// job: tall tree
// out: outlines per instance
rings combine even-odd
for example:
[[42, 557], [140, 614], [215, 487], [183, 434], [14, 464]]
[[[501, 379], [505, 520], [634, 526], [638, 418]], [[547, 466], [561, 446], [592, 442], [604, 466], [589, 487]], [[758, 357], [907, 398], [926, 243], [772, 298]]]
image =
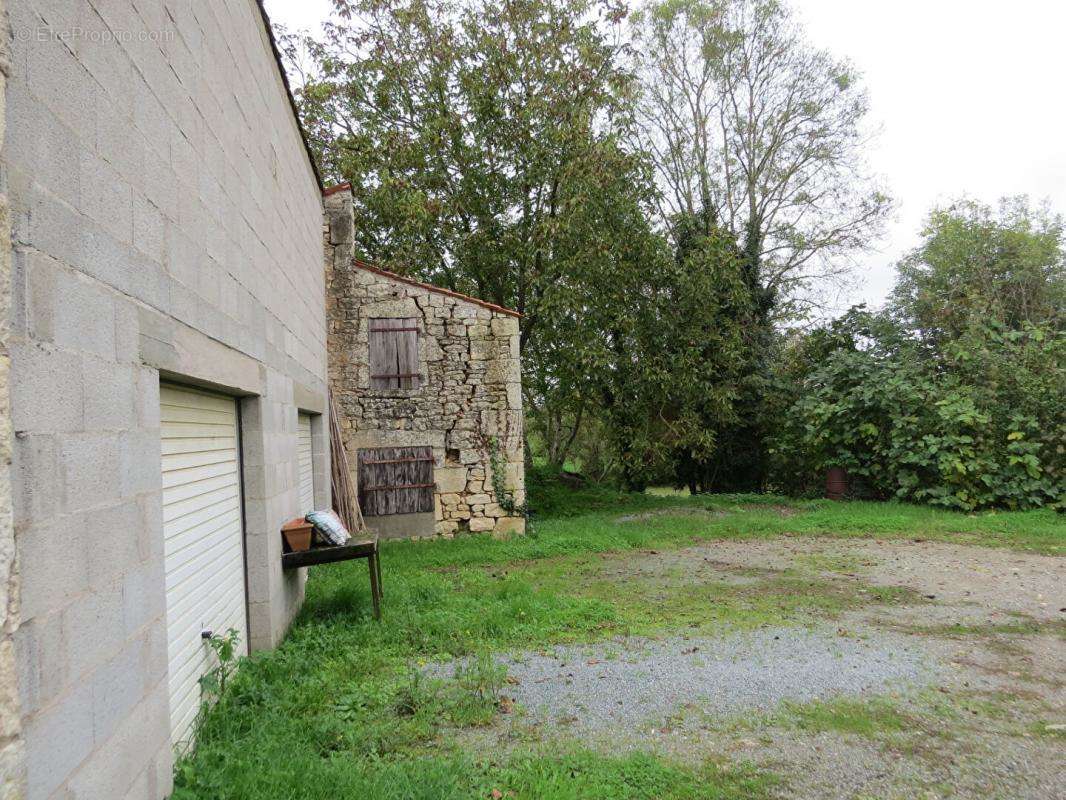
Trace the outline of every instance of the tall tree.
[[810, 290], [845, 275], [850, 267], [849, 256], [866, 245], [878, 231], [891, 204], [862, 162], [867, 98], [849, 64], [809, 45], [787, 7], [776, 0], [653, 0], [637, 14], [633, 43], [637, 70], [641, 78], [640, 124], [636, 129], [640, 146], [652, 155], [662, 190], [659, 212], [665, 226], [676, 214], [695, 215], [708, 208], [741, 246], [760, 287], [775, 303], [766, 311], [779, 317], [812, 300]]
[[604, 319], [627, 311], [606, 288], [631, 284], [632, 273], [643, 269], [654, 235], [644, 215], [653, 183], [641, 157], [619, 146], [632, 122], [633, 79], [623, 65], [620, 27], [625, 13], [608, 0], [470, 0], [459, 5], [448, 0], [334, 0], [340, 21], [327, 27], [323, 41], [303, 41], [315, 67], [298, 94], [300, 110], [325, 173], [352, 183], [358, 219], [356, 238], [363, 255], [397, 270], [522, 311], [521, 338], [527, 410], [551, 441], [550, 454], [561, 463], [592, 391], [588, 379], [603, 365]]
[[[743, 320], [748, 319], [748, 302], [734, 243], [723, 233], [708, 235], [693, 230], [683, 253], [673, 253], [662, 237], [631, 237], [633, 269], [609, 270], [582, 283], [587, 289], [568, 325], [554, 329], [561, 348], [572, 350], [570, 343], [590, 338], [593, 344], [575, 350], [585, 358], [588, 392], [614, 451], [621, 481], [632, 489], [641, 489], [650, 478], [670, 480], [680, 463], [704, 464], [718, 446], [718, 433], [735, 419], [736, 384], [746, 362]], [[647, 226], [646, 219], [631, 219], [633, 227]]]
[[[622, 68], [615, 38], [622, 15], [605, 0], [479, 0], [458, 4], [445, 0], [335, 0], [340, 21], [327, 27], [324, 40], [306, 42], [317, 69], [298, 94], [298, 104], [325, 173], [352, 182], [358, 217], [357, 242], [366, 257], [459, 291], [469, 292], [523, 312], [522, 341], [527, 348], [535, 339], [556, 291], [565, 291], [567, 266], [584, 247], [583, 257], [609, 258], [614, 239], [594, 230], [575, 237], [572, 226], [598, 223], [576, 213], [589, 197], [620, 191], [622, 203], [641, 193], [639, 164], [617, 148], [619, 133], [626, 126], [630, 78]], [[558, 243], [565, 234], [569, 250], [561, 251]]]

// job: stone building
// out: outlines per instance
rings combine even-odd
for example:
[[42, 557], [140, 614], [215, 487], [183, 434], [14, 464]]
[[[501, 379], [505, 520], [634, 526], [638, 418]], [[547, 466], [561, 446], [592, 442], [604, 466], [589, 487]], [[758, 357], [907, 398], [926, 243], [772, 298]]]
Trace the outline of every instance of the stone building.
[[525, 530], [520, 507], [525, 503], [518, 314], [508, 309], [378, 269], [354, 257], [351, 191], [346, 184], [327, 191], [325, 228], [329, 379], [341, 416], [346, 446], [367, 524], [384, 537], [450, 536], [462, 532], [491, 532], [502, 535]]
[[87, 800], [156, 800], [170, 794], [175, 750], [187, 746], [200, 697], [196, 678], [211, 665], [204, 633], [238, 628], [243, 652], [277, 644], [303, 599], [304, 571], [282, 571], [280, 526], [295, 515], [329, 503], [328, 440], [324, 423], [327, 367], [321, 185], [302, 136], [265, 16], [256, 0], [7, 0], [0, 75], [5, 76], [0, 174], [0, 558], [0, 798]]

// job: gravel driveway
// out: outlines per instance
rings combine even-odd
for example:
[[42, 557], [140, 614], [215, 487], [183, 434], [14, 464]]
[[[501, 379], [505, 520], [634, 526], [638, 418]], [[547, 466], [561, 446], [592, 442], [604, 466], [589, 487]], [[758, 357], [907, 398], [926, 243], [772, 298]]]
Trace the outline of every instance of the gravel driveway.
[[508, 666], [509, 685], [506, 692], [536, 722], [569, 725], [586, 732], [630, 729], [662, 720], [684, 706], [695, 706], [709, 713], [727, 715], [750, 711], [769, 712], [783, 700], [808, 701], [844, 694], [860, 694], [929, 685], [937, 670], [921, 643], [890, 633], [875, 642], [840, 636], [835, 628], [815, 631], [796, 628], [776, 628], [712, 639], [671, 637], [660, 640], [630, 639], [589, 646], [556, 647], [552, 651], [499, 659]]
[[[871, 587], [904, 587], [922, 602], [860, 605], [813, 624], [766, 628], [707, 639], [668, 633], [657, 639], [626, 639], [501, 656], [511, 680], [504, 691], [518, 709], [492, 730], [479, 733], [481, 747], [504, 747], [515, 738], [580, 742], [613, 751], [623, 748], [648, 749], [690, 762], [727, 759], [771, 770], [782, 776], [779, 795], [790, 798], [997, 798], [1066, 799], [1066, 739], [1058, 727], [1066, 723], [1066, 559], [942, 543], [781, 537], [767, 540], [711, 542], [676, 551], [610, 554], [603, 559], [602, 574], [616, 578], [622, 591], [627, 580], [672, 582], [758, 580], [760, 576], [805, 574], [861, 594]], [[823, 726], [798, 724], [780, 709], [834, 701], [891, 703], [903, 725], [858, 733], [831, 719]], [[446, 675], [452, 667], [440, 664], [434, 671]]]

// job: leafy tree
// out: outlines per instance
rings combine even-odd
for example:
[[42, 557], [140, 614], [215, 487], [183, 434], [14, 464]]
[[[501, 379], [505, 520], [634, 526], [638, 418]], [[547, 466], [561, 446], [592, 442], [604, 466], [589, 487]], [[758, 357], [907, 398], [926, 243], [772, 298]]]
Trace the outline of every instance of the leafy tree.
[[675, 451], [672, 482], [693, 492], [759, 490], [762, 486], [765, 468], [763, 447], [764, 421], [761, 414], [764, 391], [763, 373], [775, 336], [766, 314], [770, 300], [759, 285], [751, 264], [732, 237], [717, 221], [712, 210], [704, 209], [695, 215], [681, 214], [674, 217], [671, 235], [675, 261], [686, 272], [705, 271], [708, 284], [703, 288], [715, 314], [714, 323], [721, 332], [729, 331], [731, 347], [706, 354], [708, 366], [715, 365], [706, 377], [716, 382], [720, 391], [727, 387], [729, 401], [711, 414], [703, 414], [702, 424], [713, 447], [679, 449]]
[[932, 212], [923, 231], [924, 242], [898, 265], [899, 278], [893, 294], [893, 306], [930, 341], [942, 342], [963, 337], [974, 324], [980, 326], [991, 320], [1011, 330], [1021, 330], [1026, 325], [1062, 325], [1066, 320], [1066, 264], [1063, 219], [1044, 208], [1032, 208], [1024, 196], [1001, 200], [997, 209], [966, 199]]
[[[560, 355], [551, 376], [579, 375], [582, 387], [579, 404], [571, 413], [582, 416], [584, 434], [567, 427], [568, 445], [575, 445], [581, 468], [595, 478], [615, 477], [631, 489], [639, 489], [649, 482], [672, 482], [680, 465], [705, 463], [716, 449], [719, 432], [734, 420], [734, 388], [744, 365], [745, 343], [741, 321], [750, 315], [736, 248], [726, 235], [710, 236], [693, 236], [683, 255], [672, 253], [662, 236], [632, 236], [626, 258], [639, 268], [616, 268], [595, 258], [572, 271], [582, 277], [570, 287], [568, 311], [555, 315], [556, 323], [542, 333], [541, 345]], [[635, 231], [648, 226], [639, 209], [631, 209], [630, 225]], [[542, 408], [535, 421], [536, 431], [547, 441], [545, 416]], [[550, 398], [566, 395], [554, 390], [542, 393]], [[613, 214], [624, 210], [609, 202]], [[588, 213], [604, 214], [592, 204]]]
[[646, 275], [660, 268], [660, 242], [646, 220], [653, 185], [642, 156], [621, 146], [632, 120], [633, 77], [624, 68], [619, 41], [623, 11], [608, 0], [509, 0], [503, 4], [477, 0], [458, 5], [442, 0], [337, 0], [340, 22], [328, 27], [324, 42], [305, 42], [316, 68], [299, 93], [299, 106], [325, 172], [352, 183], [356, 206], [358, 245], [366, 257], [449, 288], [477, 295], [520, 311], [526, 407], [533, 431], [553, 462], [561, 466], [586, 412], [605, 396], [591, 382], [618, 360], [617, 348], [631, 340], [613, 337], [613, 331], [631, 329], [634, 297]]
[[848, 321], [877, 329], [867, 343], [849, 343], [832, 352], [804, 383], [798, 399], [789, 409], [773, 448], [778, 486], [789, 491], [816, 490], [828, 466], [844, 467], [856, 493], [924, 502], [965, 510], [1001, 506], [1017, 508], [1062, 504], [1066, 465], [1062, 443], [1066, 438], [1066, 421], [1058, 399], [1066, 389], [1066, 337], [1059, 333], [1049, 337], [1037, 329], [1006, 333], [992, 325], [985, 331], [978, 350], [965, 356], [975, 374], [945, 369], [943, 359], [923, 360], [916, 344], [887, 318], [858, 315]]
[[[580, 428], [593, 415], [599, 415], [628, 389], [622, 385], [613, 392], [604, 388], [640, 374], [653, 366], [640, 348], [643, 342], [632, 334], [656, 316], [657, 288], [669, 281], [663, 240], [651, 231], [642, 204], [633, 200], [624, 185], [611, 186], [611, 180], [623, 185], [630, 179], [626, 169], [604, 176], [603, 191], [592, 193], [575, 203], [567, 225], [560, 228], [553, 244], [561, 275], [540, 302], [541, 328], [523, 353], [527, 413], [531, 410], [534, 427], [541, 435], [549, 460], [561, 467]], [[621, 442], [617, 426], [606, 425], [612, 442]]]
[[[713, 86], [712, 114], [698, 119], [707, 144], [673, 153], [677, 174], [655, 145], [668, 131], [636, 121], [634, 111], [676, 113], [654, 87], [671, 82], [669, 53], [646, 48], [635, 61], [623, 43], [624, 10], [609, 0], [510, 0], [502, 4], [437, 0], [334, 0], [339, 16], [321, 41], [286, 39], [290, 56], [301, 43], [315, 64], [297, 98], [324, 173], [353, 183], [362, 255], [402, 272], [521, 310], [524, 385], [530, 427], [554, 464], [562, 465], [587, 421], [610, 447], [595, 458], [633, 487], [653, 477], [674, 477], [696, 489], [760, 487], [763, 479], [764, 397], [776, 319], [787, 313], [813, 276], [827, 274], [829, 261], [855, 248], [880, 220], [887, 203], [868, 180], [852, 188], [864, 101], [841, 66], [805, 45], [781, 6], [762, 2], [663, 4], [643, 15], [636, 40], [662, 44], [676, 27], [708, 37], [699, 55]], [[687, 180], [691, 169], [697, 189], [661, 194], [656, 187]]]
[[[566, 265], [575, 258], [609, 258], [614, 239], [625, 240], [627, 231], [575, 230], [593, 220], [580, 212], [585, 201], [611, 191], [620, 203], [641, 195], [639, 163], [616, 146], [620, 129], [628, 123], [626, 98], [631, 82], [619, 61], [619, 46], [608, 37], [621, 18], [608, 3], [595, 0], [509, 0], [503, 4], [477, 0], [459, 5], [443, 0], [336, 0], [340, 21], [327, 27], [325, 41], [306, 43], [317, 70], [297, 94], [301, 112], [324, 173], [352, 183], [358, 217], [357, 242], [366, 257], [458, 291], [469, 292], [523, 312], [522, 345], [529, 346], [545, 322], [546, 311], [567, 287]], [[559, 240], [565, 235], [571, 252], [560, 252]]]
[[748, 298], [748, 318], [740, 320], [746, 341], [746, 367], [735, 380], [733, 421], [716, 431], [717, 450], [706, 460], [685, 464], [682, 482], [711, 491], [747, 491], [763, 489], [766, 475], [766, 440], [771, 424], [772, 364], [777, 343], [776, 323], [802, 313], [823, 292], [845, 281], [853, 253], [864, 248], [879, 231], [890, 204], [862, 161], [866, 96], [849, 64], [809, 45], [786, 6], [773, 0], [651, 0], [636, 13], [633, 39], [635, 71], [641, 81], [634, 140], [651, 158], [661, 190], [657, 206], [660, 225], [673, 233], [675, 247], [684, 250], [676, 219], [701, 220], [706, 234], [716, 225], [736, 243]]
[[619, 301], [627, 304], [631, 313], [613, 318], [603, 345], [604, 367], [591, 374], [592, 387], [607, 430], [614, 443], [622, 481], [631, 489], [640, 489], [652, 478], [671, 480], [683, 473], [685, 484], [695, 481], [693, 470], [706, 463], [718, 446], [718, 433], [735, 420], [736, 385], [745, 367], [746, 345], [741, 321], [751, 315], [735, 245], [727, 234], [694, 235], [683, 253], [671, 254], [660, 239], [656, 258], [632, 285], [617, 284], [611, 291], [620, 291]]

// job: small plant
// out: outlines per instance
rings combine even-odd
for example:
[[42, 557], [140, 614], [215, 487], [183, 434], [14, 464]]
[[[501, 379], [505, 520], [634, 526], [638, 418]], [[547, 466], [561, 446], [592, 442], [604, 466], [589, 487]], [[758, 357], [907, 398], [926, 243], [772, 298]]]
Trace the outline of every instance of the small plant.
[[204, 640], [215, 654], [217, 665], [201, 676], [199, 680], [203, 700], [205, 704], [216, 701], [222, 697], [225, 692], [227, 680], [236, 670], [238, 661], [237, 650], [240, 638], [239, 631], [231, 627], [224, 635], [214, 634]]
[[190, 741], [198, 738], [213, 704], [219, 701], [225, 693], [228, 680], [237, 669], [238, 657], [237, 649], [240, 639], [239, 631], [231, 627], [224, 635], [213, 634], [203, 638], [215, 656], [216, 665], [199, 677], [198, 681], [201, 691], [201, 704], [193, 726], [196, 734]]
[[506, 463], [497, 437], [489, 437], [485, 444], [489, 457], [492, 484], [497, 501], [502, 508], [510, 513], [514, 513], [517, 508], [513, 494], [506, 490]]
[[506, 680], [507, 674], [507, 666], [494, 660], [490, 652], [482, 651], [475, 655], [465, 664], [459, 664], [455, 671], [455, 679], [461, 688], [479, 700], [490, 701], [494, 704], [498, 704], [500, 697], [500, 692]]
[[507, 670], [505, 665], [497, 662], [489, 651], [482, 651], [464, 663], [458, 664], [455, 669], [453, 690], [448, 693], [446, 699], [447, 714], [453, 725], [461, 727], [490, 725], [499, 711], [509, 713], [514, 702], [500, 693], [506, 681]]
[[333, 707], [338, 717], [347, 722], [354, 722], [370, 714], [378, 712], [390, 703], [393, 695], [393, 685], [386, 683], [371, 681], [365, 681], [354, 686], [338, 697]]
[[510, 425], [506, 425], [502, 436], [489, 435], [485, 432], [484, 424], [480, 423], [477, 429], [477, 434], [481, 449], [488, 456], [490, 477], [493, 493], [499, 506], [510, 515], [526, 517], [527, 533], [532, 533], [532, 520], [528, 512], [528, 503], [516, 503], [515, 494], [507, 489], [507, 461], [501, 439], [508, 442], [511, 437]]
[[427, 684], [425, 677], [421, 671], [414, 670], [409, 681], [400, 685], [396, 693], [394, 701], [394, 710], [400, 717], [413, 716], [436, 700], [435, 693]]

